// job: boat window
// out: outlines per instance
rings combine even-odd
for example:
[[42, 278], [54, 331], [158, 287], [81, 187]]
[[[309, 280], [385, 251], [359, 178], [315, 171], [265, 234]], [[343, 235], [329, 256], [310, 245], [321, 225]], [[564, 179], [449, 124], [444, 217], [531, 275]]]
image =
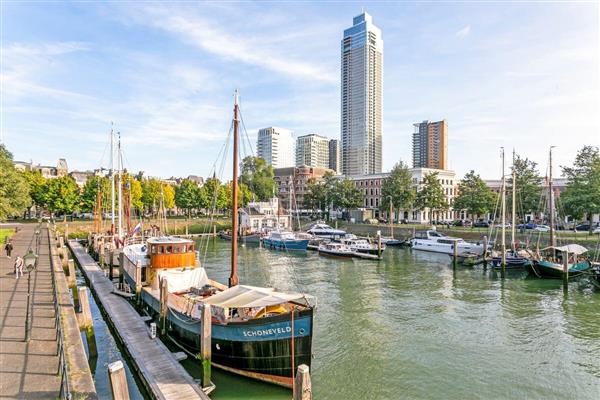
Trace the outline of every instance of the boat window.
[[163, 246], [156, 246], [157, 250], [157, 254], [162, 254], [163, 252]]
[[172, 246], [166, 246], [165, 251], [165, 253], [172, 253]]
[[151, 247], [151, 254], [156, 254], [156, 247], [157, 246], [153, 245]]
[[181, 250], [183, 253], [187, 252], [187, 246], [185, 245], [183, 245], [181, 249]]

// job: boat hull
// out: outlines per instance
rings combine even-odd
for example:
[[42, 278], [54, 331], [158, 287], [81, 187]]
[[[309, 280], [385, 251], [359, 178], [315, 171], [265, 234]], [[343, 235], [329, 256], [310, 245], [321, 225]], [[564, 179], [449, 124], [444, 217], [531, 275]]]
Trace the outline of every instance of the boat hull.
[[[312, 357], [313, 308], [294, 312], [293, 330], [292, 325], [291, 314], [269, 317], [224, 325], [213, 323], [211, 343], [211, 365], [240, 375], [287, 387], [292, 387], [292, 373], [301, 363], [310, 366]], [[170, 308], [168, 314], [169, 337], [179, 346], [200, 361], [200, 353], [201, 321], [190, 317]], [[159, 300], [147, 292], [143, 292], [142, 299], [152, 310], [153, 314], [159, 314]], [[292, 340], [294, 345], [293, 368], [292, 365]]]
[[264, 238], [263, 241], [263, 247], [277, 250], [300, 251], [306, 251], [309, 243], [309, 239], [285, 240], [280, 240], [268, 238]]
[[[433, 243], [425, 240], [413, 239], [411, 242], [412, 249], [417, 250], [440, 253], [449, 254], [453, 254], [454, 250], [453, 245], [447, 244]], [[458, 248], [458, 252], [459, 254], [467, 252], [479, 255], [483, 254], [483, 245], [471, 244], [461, 244]]]
[[[242, 235], [238, 236], [238, 243], [243, 244], [247, 243], [250, 244], [259, 244], [261, 239], [260, 235], [258, 234], [252, 234], [250, 235]], [[219, 237], [226, 240], [231, 240], [231, 235], [224, 232], [219, 232]]]
[[[506, 256], [506, 263], [505, 268], [512, 268], [517, 269], [522, 268], [527, 266], [531, 263], [529, 259], [522, 257], [514, 257]], [[494, 268], [501, 269], [502, 267], [502, 257], [492, 257], [492, 264]]]
[[[553, 263], [545, 260], [535, 260], [530, 264], [530, 269], [538, 276], [542, 278], [549, 278], [560, 279], [564, 278], [564, 272], [562, 264]], [[590, 264], [586, 260], [575, 264], [569, 264], [568, 269], [568, 278], [576, 277], [583, 274], [590, 269]]]
[[336, 258], [351, 258], [354, 256], [352, 252], [347, 253], [343, 253], [321, 249], [318, 250], [319, 255]]

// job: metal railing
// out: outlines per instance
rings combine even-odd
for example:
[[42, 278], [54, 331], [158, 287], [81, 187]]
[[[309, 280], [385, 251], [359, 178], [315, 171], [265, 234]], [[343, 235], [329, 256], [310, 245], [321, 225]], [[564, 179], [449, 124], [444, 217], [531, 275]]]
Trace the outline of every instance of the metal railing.
[[47, 228], [48, 238], [48, 248], [50, 257], [52, 273], [53, 299], [55, 315], [55, 323], [57, 347], [57, 351], [56, 355], [59, 357], [57, 375], [61, 376], [61, 383], [59, 397], [61, 399], [71, 400], [71, 395], [68, 374], [68, 369], [64, 344], [64, 333], [62, 327], [58, 291], [55, 272], [56, 262], [56, 257], [53, 251], [50, 233], [51, 228], [49, 223]]

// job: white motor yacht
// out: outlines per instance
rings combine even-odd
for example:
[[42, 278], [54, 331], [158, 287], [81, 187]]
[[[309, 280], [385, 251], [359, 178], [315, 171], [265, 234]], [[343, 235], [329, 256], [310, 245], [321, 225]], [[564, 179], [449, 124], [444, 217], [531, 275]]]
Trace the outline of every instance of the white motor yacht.
[[457, 246], [458, 250], [458, 254], [469, 253], [480, 255], [483, 253], [484, 247], [482, 243], [471, 243], [459, 238], [446, 236], [434, 230], [429, 230], [422, 232], [416, 232], [416, 236], [411, 241], [411, 245], [413, 249], [440, 253], [450, 254], [454, 254], [454, 246]]

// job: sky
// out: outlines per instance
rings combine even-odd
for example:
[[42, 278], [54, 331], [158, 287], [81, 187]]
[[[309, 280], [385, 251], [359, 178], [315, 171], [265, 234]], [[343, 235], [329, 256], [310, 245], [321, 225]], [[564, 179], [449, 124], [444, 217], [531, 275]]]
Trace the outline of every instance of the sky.
[[[489, 179], [500, 178], [500, 146], [538, 162], [542, 173], [546, 171], [549, 145], [555, 145], [554, 165], [569, 165], [582, 145], [600, 145], [599, 2], [373, 2], [329, 1], [231, 2], [83, 1], [79, 2], [1, 1], [1, 137], [15, 159], [54, 166], [59, 158], [66, 158], [70, 169], [85, 170], [108, 166], [108, 145], [111, 121], [122, 136], [125, 168], [161, 177], [211, 174], [231, 125], [234, 89], [239, 89], [242, 115], [249, 141], [255, 146], [257, 129], [275, 125], [293, 130], [296, 136], [315, 132], [335, 139], [340, 137], [340, 42], [344, 31], [364, 8], [382, 31], [384, 45], [383, 128], [383, 164], [386, 171], [400, 160], [411, 164], [413, 122], [448, 120], [449, 166], [460, 177], [472, 169]], [[242, 155], [254, 154], [246, 145]]]

